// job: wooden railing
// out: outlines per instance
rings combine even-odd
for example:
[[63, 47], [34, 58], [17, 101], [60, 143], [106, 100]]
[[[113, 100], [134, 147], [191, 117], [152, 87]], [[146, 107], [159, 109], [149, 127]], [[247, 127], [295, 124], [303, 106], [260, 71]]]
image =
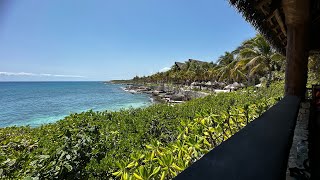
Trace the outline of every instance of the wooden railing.
[[175, 180], [204, 180], [208, 179], [227, 180], [233, 180], [237, 179], [242, 180], [270, 180], [285, 179], [288, 157], [292, 142], [293, 134], [300, 102], [299, 98], [295, 96], [287, 96], [279, 102], [260, 117], [248, 125], [233, 136], [212, 150], [176, 177]]

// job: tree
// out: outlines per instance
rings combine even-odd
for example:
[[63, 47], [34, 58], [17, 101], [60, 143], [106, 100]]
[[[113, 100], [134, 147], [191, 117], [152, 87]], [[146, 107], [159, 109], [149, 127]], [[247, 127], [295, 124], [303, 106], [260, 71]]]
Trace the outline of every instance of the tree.
[[219, 66], [217, 70], [217, 74], [219, 78], [217, 79], [220, 81], [230, 82], [234, 81], [232, 74], [233, 74], [233, 70], [237, 62], [235, 59], [235, 55], [233, 53], [229, 52], [225, 52], [225, 54], [224, 55], [219, 57], [218, 62], [218, 66]]
[[318, 84], [320, 81], [320, 73], [319, 75], [320, 69], [320, 55], [318, 54], [314, 54], [316, 55], [311, 55], [309, 58], [308, 66], [309, 70], [309, 75], [308, 80], [310, 84]]
[[225, 52], [225, 54], [219, 57], [218, 61], [217, 62], [219, 66], [224, 66], [229, 64], [234, 61], [234, 54], [231, 52]]
[[249, 41], [246, 42], [246, 47], [240, 50], [239, 55], [240, 53], [240, 59], [238, 63], [237, 68], [242, 67], [243, 69], [248, 68], [249, 73], [249, 77], [259, 73], [267, 73], [267, 78], [268, 84], [269, 84], [272, 78], [272, 72], [275, 68], [280, 62], [283, 62], [284, 58], [281, 54], [277, 53], [269, 44], [262, 35], [258, 34], [257, 36]]

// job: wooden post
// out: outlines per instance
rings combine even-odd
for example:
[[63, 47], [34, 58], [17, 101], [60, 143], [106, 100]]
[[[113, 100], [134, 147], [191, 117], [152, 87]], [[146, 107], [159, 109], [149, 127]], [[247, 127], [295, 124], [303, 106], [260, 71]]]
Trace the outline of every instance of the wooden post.
[[310, 0], [283, 0], [283, 7], [285, 15], [286, 24], [287, 30], [287, 40], [286, 57], [285, 90], [285, 95], [293, 95], [297, 96], [304, 97], [306, 90], [307, 77], [308, 69], [308, 62], [309, 40], [310, 18]]

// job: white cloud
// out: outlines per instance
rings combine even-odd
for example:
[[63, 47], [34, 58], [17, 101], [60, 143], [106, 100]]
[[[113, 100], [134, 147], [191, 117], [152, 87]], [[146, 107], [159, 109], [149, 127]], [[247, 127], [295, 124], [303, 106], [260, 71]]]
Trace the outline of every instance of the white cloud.
[[0, 77], [3, 76], [26, 76], [43, 77], [54, 77], [71, 78], [84, 78], [84, 76], [74, 75], [65, 75], [49, 74], [45, 73], [41, 74], [32, 73], [20, 72], [17, 73], [13, 72], [0, 72]]
[[165, 72], [171, 69], [172, 68], [166, 67], [165, 67], [159, 70], [161, 71], [158, 72]]

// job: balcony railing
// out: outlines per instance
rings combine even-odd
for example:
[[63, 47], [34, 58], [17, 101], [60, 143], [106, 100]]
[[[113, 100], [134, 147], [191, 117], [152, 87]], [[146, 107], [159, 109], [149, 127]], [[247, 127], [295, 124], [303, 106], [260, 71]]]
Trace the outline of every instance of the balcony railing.
[[175, 180], [197, 180], [214, 179], [233, 180], [237, 179], [254, 180], [270, 180], [285, 179], [289, 152], [292, 142], [293, 134], [300, 103], [300, 99], [295, 96], [287, 96], [258, 118], [220, 145], [212, 150], [176, 177]]

